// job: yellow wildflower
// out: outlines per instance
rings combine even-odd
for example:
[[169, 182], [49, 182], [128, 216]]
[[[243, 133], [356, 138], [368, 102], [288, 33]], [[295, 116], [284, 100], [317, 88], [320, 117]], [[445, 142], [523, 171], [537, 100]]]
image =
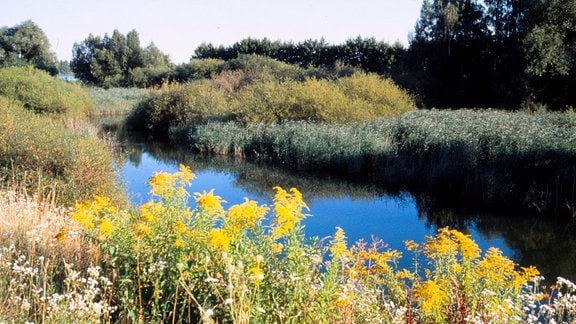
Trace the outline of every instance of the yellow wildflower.
[[470, 235], [466, 235], [456, 230], [451, 230], [450, 233], [454, 239], [458, 246], [461, 252], [462, 256], [465, 261], [468, 261], [476, 259], [480, 257], [480, 253], [481, 251], [477, 244], [471, 239]]
[[163, 172], [155, 173], [150, 177], [150, 179], [147, 184], [151, 186], [150, 194], [154, 195], [158, 195], [160, 196], [166, 193], [171, 191], [175, 185], [177, 181], [177, 177], [175, 175]]
[[228, 209], [225, 227], [226, 229], [231, 235], [236, 236], [244, 229], [251, 229], [255, 228], [257, 222], [264, 218], [265, 215], [269, 209], [265, 205], [258, 206], [257, 202], [245, 199], [244, 203], [232, 206]]
[[158, 217], [156, 216], [161, 214], [162, 208], [161, 204], [155, 202], [151, 200], [140, 206], [140, 216], [143, 221], [147, 223], [151, 223]]
[[275, 218], [271, 221], [274, 227], [272, 234], [273, 239], [279, 238], [285, 235], [301, 220], [307, 216], [302, 210], [304, 209], [309, 210], [308, 206], [306, 204], [302, 199], [302, 194], [295, 188], [291, 188], [289, 193], [279, 186], [275, 187], [276, 193], [274, 197], [274, 214]]
[[113, 231], [114, 231], [115, 227], [112, 223], [109, 218], [102, 218], [100, 221], [99, 227], [99, 231], [100, 235], [99, 236], [99, 240], [104, 240], [112, 235]]
[[334, 234], [334, 238], [332, 241], [330, 249], [331, 253], [331, 257], [334, 259], [337, 259], [343, 256], [344, 256], [347, 251], [347, 246], [346, 237], [344, 232], [342, 228], [338, 227], [336, 229], [336, 233]]
[[179, 170], [176, 174], [180, 179], [184, 185], [190, 185], [191, 183], [190, 181], [195, 177], [190, 168], [182, 164], [179, 164]]
[[421, 305], [421, 311], [427, 316], [437, 317], [441, 317], [445, 312], [445, 306], [449, 301], [449, 295], [443, 290], [441, 285], [438, 284], [434, 281], [427, 281], [415, 287], [414, 291], [414, 295], [419, 301]]
[[249, 269], [250, 277], [253, 281], [258, 282], [262, 281], [264, 278], [264, 273], [262, 269], [262, 266], [263, 258], [261, 255], [257, 255], [254, 262], [253, 266]]
[[208, 243], [214, 248], [223, 251], [228, 251], [230, 247], [231, 240], [229, 236], [221, 229], [217, 228], [214, 228], [209, 231], [208, 236]]
[[141, 223], [135, 223], [133, 226], [134, 235], [138, 238], [139, 238], [150, 235], [151, 233], [151, 229], [148, 225]]
[[405, 246], [408, 251], [412, 251], [414, 252], [418, 250], [420, 246], [419, 244], [412, 240], [406, 240], [408, 241], [404, 241]]
[[88, 202], [89, 203], [77, 203], [75, 206], [75, 210], [71, 213], [71, 218], [77, 222], [86, 230], [90, 230], [95, 227], [94, 222], [94, 216], [95, 216], [91, 210], [92, 203]]
[[223, 212], [223, 208], [221, 204], [225, 201], [221, 197], [214, 195], [214, 188], [208, 192], [204, 191], [201, 193], [195, 193], [196, 199], [197, 204], [207, 213], [212, 215], [217, 214]]

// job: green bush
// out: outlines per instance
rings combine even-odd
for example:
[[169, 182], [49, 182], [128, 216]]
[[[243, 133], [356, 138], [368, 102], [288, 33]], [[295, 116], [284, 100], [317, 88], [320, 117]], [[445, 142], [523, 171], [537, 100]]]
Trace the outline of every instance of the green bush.
[[217, 87], [215, 83], [209, 80], [200, 80], [189, 83], [183, 84], [165, 84], [159, 89], [152, 91], [148, 97], [141, 101], [128, 118], [127, 122], [130, 129], [144, 130], [163, 135], [167, 135], [171, 131], [187, 124], [201, 121], [205, 119], [220, 117], [229, 114], [226, 103], [226, 99], [224, 91]]
[[28, 111], [14, 101], [0, 96], [0, 180], [11, 182], [40, 194], [56, 189], [60, 194], [59, 198], [62, 203], [70, 205], [76, 200], [90, 198], [94, 194], [112, 194], [112, 197], [122, 197], [119, 186], [116, 182], [112, 154], [99, 139], [83, 135], [73, 134], [65, 129], [60, 121]]
[[10, 99], [18, 100], [24, 107], [37, 113], [58, 114], [65, 114], [73, 116], [79, 116], [87, 112], [92, 106], [85, 90], [80, 84], [69, 83], [51, 76], [47, 73], [30, 67], [9, 67], [0, 69], [0, 95]]
[[390, 80], [382, 79], [375, 74], [356, 74], [333, 81], [322, 79], [309, 78], [302, 82], [288, 80], [279, 82], [275, 80], [253, 83], [241, 89], [234, 104], [244, 122], [271, 122], [291, 120], [306, 120], [320, 122], [337, 123], [355, 121], [365, 121], [379, 117], [399, 115], [415, 109], [414, 103], [408, 94], [402, 90]]

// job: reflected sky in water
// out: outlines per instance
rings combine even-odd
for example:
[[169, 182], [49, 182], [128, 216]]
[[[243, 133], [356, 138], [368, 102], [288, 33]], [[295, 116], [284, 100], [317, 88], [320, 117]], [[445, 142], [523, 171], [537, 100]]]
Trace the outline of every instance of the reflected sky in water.
[[[383, 240], [391, 248], [403, 251], [405, 240], [413, 240], [420, 243], [424, 241], [425, 236], [434, 235], [437, 227], [428, 225], [425, 221], [419, 218], [415, 200], [409, 195], [394, 197], [387, 196], [362, 199], [353, 199], [349, 197], [306, 199], [307, 192], [303, 192], [304, 200], [309, 204], [311, 217], [304, 220], [306, 237], [317, 236], [321, 238], [331, 235], [335, 232], [336, 227], [342, 227], [346, 233], [349, 244], [361, 239], [370, 241], [373, 235]], [[207, 170], [192, 170], [197, 175], [188, 191], [192, 193], [212, 190], [227, 202], [224, 207], [243, 202], [245, 197], [257, 201], [261, 204], [270, 205], [273, 192], [271, 187], [266, 196], [250, 192], [238, 185], [234, 174], [219, 171]], [[132, 203], [139, 204], [149, 199], [148, 193], [150, 189], [146, 184], [149, 177], [155, 172], [173, 172], [178, 169], [177, 162], [168, 163], [157, 160], [145, 151], [137, 163], [126, 162], [121, 169], [121, 177], [126, 184]], [[491, 246], [499, 247], [507, 257], [514, 258], [514, 253], [505, 243], [502, 238], [496, 237], [489, 239], [484, 238], [472, 225], [468, 229], [475, 240], [484, 252]], [[403, 259], [402, 267], [408, 267], [411, 257], [406, 255]], [[265, 187], [261, 192], [267, 192]], [[190, 199], [192, 205], [195, 200]]]

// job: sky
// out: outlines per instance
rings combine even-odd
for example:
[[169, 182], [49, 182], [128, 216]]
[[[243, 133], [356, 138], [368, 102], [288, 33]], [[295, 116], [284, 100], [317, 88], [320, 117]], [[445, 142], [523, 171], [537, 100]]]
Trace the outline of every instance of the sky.
[[261, 39], [265, 37], [273, 41], [291, 41], [296, 43], [309, 39], [322, 39], [331, 44], [340, 44], [354, 37], [373, 37], [377, 40], [391, 43], [398, 42], [408, 45], [408, 38], [418, 18], [422, 0], [191, 0], [0, 0], [0, 26], [12, 27], [30, 19], [43, 30], [59, 60], [71, 60], [73, 43], [81, 43], [91, 34], [98, 36], [111, 35], [116, 29], [125, 35], [133, 29], [138, 32], [142, 48], [152, 42], [175, 63], [188, 62], [198, 46], [203, 43], [228, 46], [248, 37]]

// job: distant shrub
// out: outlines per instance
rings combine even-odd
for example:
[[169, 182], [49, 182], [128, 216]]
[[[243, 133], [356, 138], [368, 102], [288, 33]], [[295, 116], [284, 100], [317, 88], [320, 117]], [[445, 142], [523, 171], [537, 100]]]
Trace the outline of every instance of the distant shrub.
[[256, 81], [279, 80], [298, 80], [302, 81], [307, 75], [308, 71], [296, 65], [281, 62], [268, 57], [250, 54], [252, 55], [240, 55], [238, 58], [227, 61], [225, 66], [227, 70], [242, 70], [248, 75], [251, 80]]
[[150, 95], [140, 102], [128, 118], [127, 122], [129, 127], [133, 129], [150, 131], [154, 133], [167, 135], [169, 131], [187, 124], [201, 121], [208, 118], [222, 116], [228, 113], [224, 91], [217, 87], [215, 83], [209, 80], [200, 80], [189, 83], [183, 84], [166, 84], [157, 90], [153, 90]]
[[220, 73], [224, 68], [225, 64], [225, 60], [215, 59], [193, 59], [189, 62], [181, 65], [176, 68], [176, 79], [179, 81], [188, 81], [209, 78], [214, 74]]
[[350, 76], [338, 79], [337, 83], [347, 97], [356, 102], [364, 102], [371, 116], [391, 116], [398, 115], [415, 109], [415, 103], [412, 97], [404, 90], [403, 90], [390, 79], [385, 79], [375, 74], [369, 74], [358, 72]]
[[51, 76], [47, 73], [30, 67], [9, 67], [0, 69], [0, 95], [12, 99], [20, 101], [24, 107], [37, 113], [79, 115], [85, 114], [92, 105], [84, 88], [79, 84], [69, 83]]
[[71, 204], [77, 199], [88, 199], [94, 194], [110, 193], [114, 197], [122, 197], [115, 179], [115, 172], [112, 160], [112, 154], [99, 139], [83, 135], [74, 134], [65, 130], [61, 121], [27, 111], [23, 107], [7, 98], [0, 96], [0, 181], [7, 181], [15, 183], [37, 193], [43, 194], [47, 190], [55, 190], [60, 193], [59, 199], [65, 204]]
[[249, 122], [297, 120], [305, 120], [332, 123], [336, 122], [365, 121], [378, 117], [398, 115], [416, 109], [409, 95], [389, 80], [383, 79], [373, 74], [357, 74], [332, 81], [325, 79], [309, 78], [302, 82], [290, 80], [280, 82], [274, 81], [257, 82], [241, 89], [235, 103], [235, 110], [239, 111], [244, 121]]

